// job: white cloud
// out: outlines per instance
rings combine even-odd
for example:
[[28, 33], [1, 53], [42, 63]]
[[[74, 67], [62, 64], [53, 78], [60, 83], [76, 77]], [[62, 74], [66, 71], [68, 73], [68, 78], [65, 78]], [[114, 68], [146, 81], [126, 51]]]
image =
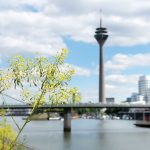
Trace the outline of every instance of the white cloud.
[[91, 70], [86, 68], [73, 65], [71, 65], [72, 67], [75, 71], [75, 75], [78, 76], [82, 76], [89, 77], [91, 74]]
[[137, 92], [137, 85], [132, 86], [130, 85], [123, 85], [122, 83], [122, 86], [116, 86], [116, 88], [107, 88], [106, 91], [106, 96], [109, 97], [115, 97], [115, 101], [118, 102], [127, 100], [126, 99], [126, 98], [131, 96], [131, 93], [136, 92]]
[[[144, 73], [139, 74], [133, 73], [129, 74], [125, 73], [130, 69], [134, 69], [138, 68], [138, 70], [150, 66], [150, 53], [146, 53], [130, 54], [122, 54], [120, 53], [115, 55], [114, 54], [113, 58], [105, 63], [106, 71], [106, 75], [105, 79], [106, 83], [106, 96], [109, 97], [115, 97], [117, 101], [122, 101], [126, 99], [127, 97], [131, 96], [131, 93], [139, 91], [138, 90], [138, 82], [139, 76], [140, 76]], [[98, 66], [93, 70], [95, 70], [95, 74], [98, 75]]]
[[116, 85], [118, 84], [122, 85], [120, 84], [124, 85], [128, 85], [127, 84], [133, 85], [137, 84], [138, 79], [140, 75], [139, 74], [133, 75], [134, 74], [130, 75], [116, 74], [112, 74], [107, 76], [106, 75], [106, 80], [108, 83], [112, 83]]
[[116, 71], [122, 71], [130, 68], [139, 67], [145, 67], [150, 66], [150, 53], [146, 53], [144, 54], [141, 53], [133, 55], [127, 54], [117, 54], [114, 56], [113, 56], [112, 60], [107, 61], [106, 64], [106, 68], [107, 70]]
[[5, 56], [9, 54], [9, 56], [12, 55], [14, 55], [22, 53], [32, 53], [36, 54], [36, 53], [48, 55], [48, 56], [51, 55], [57, 54], [55, 53], [62, 48], [58, 45], [51, 46], [50, 43], [62, 43], [63, 46], [63, 42], [59, 38], [55, 37], [52, 38], [51, 42], [47, 43], [38, 43], [38, 41], [29, 40], [29, 39], [24, 37], [18, 36], [19, 37], [8, 36], [2, 37], [4, 36], [0, 36], [0, 38], [1, 50], [0, 50], [3, 54]]
[[[140, 74], [139, 75], [135, 74], [130, 75], [116, 74], [110, 74], [112, 75], [107, 75], [105, 79], [106, 81], [105, 92], [105, 96], [108, 97], [114, 97], [116, 102], [118, 103], [118, 102], [126, 100], [126, 98], [131, 96], [131, 93], [139, 91], [138, 90], [138, 81]], [[88, 101], [94, 102], [98, 102], [98, 86], [97, 89], [95, 88], [81, 91], [82, 95], [82, 102], [90, 102]]]
[[[0, 0], [0, 48], [1, 56], [5, 56], [22, 53], [38, 53], [46, 55], [51, 55], [55, 54], [57, 50], [67, 46], [65, 43], [63, 38], [67, 36], [73, 40], [91, 43], [97, 42], [93, 37], [95, 29], [99, 23], [98, 19], [99, 17], [99, 8], [104, 9], [103, 18], [104, 26], [108, 27], [109, 34], [108, 43], [110, 45], [121, 45], [126, 46], [150, 43], [150, 35], [148, 31], [150, 24], [149, 17], [150, 19], [150, 1], [144, 0], [121, 0], [123, 1], [117, 0], [80, 0], [80, 2], [75, 0], [68, 1], [68, 0], [5, 0]], [[106, 71], [111, 71], [111, 73], [118, 72], [121, 74], [112, 74], [106, 77], [107, 87], [109, 95], [119, 92], [117, 91], [118, 85], [122, 85], [120, 91], [119, 90], [121, 96], [125, 95], [135, 89], [133, 81], [134, 81], [134, 75], [127, 77], [126, 75], [122, 75], [121, 72], [127, 69], [135, 67], [144, 67], [150, 65], [150, 53], [146, 54], [139, 54], [133, 55], [117, 54], [110, 60], [106, 62]], [[74, 65], [77, 75], [88, 77], [95, 74], [98, 74], [97, 69], [90, 69]], [[129, 80], [132, 85], [126, 84]], [[117, 8], [111, 6], [119, 6]]]
[[[106, 1], [102, 0], [82, 0], [79, 2], [74, 0], [70, 1], [64, 0], [60, 1], [56, 0], [21, 0], [10, 0], [6, 1], [2, 0], [0, 2], [0, 26], [1, 30], [0, 35], [0, 43], [3, 43], [0, 46], [0, 51], [13, 51], [13, 53], [21, 53], [26, 51], [32, 53], [36, 52], [43, 53], [50, 55], [54, 54], [53, 50], [59, 49], [63, 47], [67, 47], [63, 39], [64, 36], [67, 36], [76, 41], [91, 42], [96, 42], [93, 37], [95, 28], [98, 24], [99, 13], [98, 11], [100, 7], [104, 9], [104, 24], [108, 27], [110, 36], [108, 43], [112, 45], [131, 45], [149, 43], [150, 36], [148, 31], [150, 23], [149, 19], [150, 2], [145, 0], [142, 1], [138, 0], [133, 0], [132, 2], [129, 0], [122, 0], [121, 2], [117, 0], [112, 1], [110, 0]], [[119, 6], [116, 10], [116, 7], [111, 6]], [[130, 9], [127, 8], [130, 6]]]
[[[126, 78], [125, 80], [124, 75], [116, 76], [116, 73], [120, 73], [128, 69], [135, 68], [137, 67], [138, 69], [150, 66], [150, 53], [146, 53], [130, 54], [123, 54], [119, 53], [115, 55], [114, 55], [111, 60], [108, 60], [105, 64], [105, 69], [107, 76], [108, 79], [117, 79], [119, 77], [122, 81], [126, 82]], [[97, 75], [99, 74], [99, 66], [95, 66], [95, 64], [94, 64], [91, 69], [77, 66], [72, 66], [75, 67], [76, 71], [77, 74], [82, 75], [82, 74], [86, 76]], [[140, 75], [130, 75], [134, 78], [136, 78]], [[109, 75], [109, 77], [107, 72], [111, 73], [111, 75]], [[132, 80], [131, 81], [132, 83]]]
[[107, 75], [105, 79], [106, 79], [106, 96], [109, 97], [115, 97], [117, 102], [126, 100], [126, 98], [131, 96], [131, 93], [136, 92], [138, 92], [138, 84], [139, 76], [141, 76], [141, 74], [132, 74], [130, 75], [124, 74], [118, 73], [120, 74], [113, 74]]
[[82, 103], [93, 102], [91, 103], [95, 102], [93, 103], [98, 103], [98, 89], [88, 89], [90, 90], [81, 91], [81, 98], [82, 96], [81, 101]]
[[67, 71], [69, 69], [74, 69], [75, 73], [74, 75], [76, 76], [80, 76], [89, 77], [92, 75], [92, 70], [84, 67], [78, 66], [71, 64], [66, 63], [62, 66], [61, 67], [62, 70], [60, 71]]

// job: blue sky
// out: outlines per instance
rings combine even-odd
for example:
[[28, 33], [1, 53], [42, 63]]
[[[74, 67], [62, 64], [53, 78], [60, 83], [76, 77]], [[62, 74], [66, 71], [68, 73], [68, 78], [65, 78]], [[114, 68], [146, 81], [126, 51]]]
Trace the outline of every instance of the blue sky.
[[72, 80], [71, 85], [79, 87], [82, 95], [82, 102], [86, 102], [90, 101], [94, 102], [98, 102], [98, 84], [99, 52], [99, 48], [94, 37], [95, 28], [99, 26], [99, 9], [103, 8], [103, 26], [107, 27], [109, 35], [109, 37], [105, 45], [105, 71], [106, 93], [106, 97], [115, 97], [117, 102], [124, 100], [133, 92], [137, 92], [138, 90], [137, 82], [140, 75], [150, 75], [150, 36], [149, 32], [150, 20], [150, 2], [146, 0], [103, 0], [82, 0], [78, 1], [58, 0], [0, 0], [0, 59], [0, 68], [4, 68], [7, 66], [7, 62], [9, 58], [15, 55], [21, 54], [25, 56], [33, 56], [37, 53], [49, 57], [53, 56], [59, 50], [64, 47], [70, 50], [66, 62], [72, 65], [72, 67], [76, 70], [76, 74]]

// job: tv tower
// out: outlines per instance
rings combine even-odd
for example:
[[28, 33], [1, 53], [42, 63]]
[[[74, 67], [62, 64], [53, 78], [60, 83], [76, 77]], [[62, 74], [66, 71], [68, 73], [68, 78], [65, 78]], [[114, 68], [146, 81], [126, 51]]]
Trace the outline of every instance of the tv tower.
[[103, 49], [104, 44], [108, 37], [107, 30], [107, 28], [102, 27], [102, 18], [100, 15], [100, 27], [95, 29], [97, 30], [96, 31], [94, 36], [98, 43], [99, 44], [100, 52], [99, 68], [99, 102], [104, 103], [106, 103], [105, 92], [105, 87], [104, 72], [104, 47]]

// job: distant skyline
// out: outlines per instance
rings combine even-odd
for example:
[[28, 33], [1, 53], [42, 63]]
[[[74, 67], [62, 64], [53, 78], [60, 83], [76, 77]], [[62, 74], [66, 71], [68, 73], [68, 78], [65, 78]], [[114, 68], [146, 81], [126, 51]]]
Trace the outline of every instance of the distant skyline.
[[[149, 32], [150, 20], [150, 1], [144, 0], [120, 0], [82, 0], [78, 1], [74, 0], [69, 1], [67, 0], [9, 0], [0, 0], [0, 68], [4, 68], [7, 67], [9, 58], [15, 55], [21, 54], [27, 57], [34, 57], [35, 54], [43, 55], [49, 57], [53, 55], [62, 48], [67, 48], [69, 51], [69, 55], [65, 62], [70, 64], [75, 68], [76, 74], [72, 80], [71, 85], [76, 86], [80, 89], [82, 96], [82, 102], [98, 102], [98, 78], [99, 50], [98, 45], [94, 37], [95, 28], [99, 26], [99, 11], [101, 7], [103, 11], [103, 26], [108, 28], [109, 37], [105, 44], [105, 61], [106, 97], [115, 97], [117, 102], [125, 100], [128, 97], [134, 92], [138, 91], [137, 82], [140, 75], [150, 75], [150, 36]], [[16, 96], [13, 91], [10, 91], [12, 96]]]

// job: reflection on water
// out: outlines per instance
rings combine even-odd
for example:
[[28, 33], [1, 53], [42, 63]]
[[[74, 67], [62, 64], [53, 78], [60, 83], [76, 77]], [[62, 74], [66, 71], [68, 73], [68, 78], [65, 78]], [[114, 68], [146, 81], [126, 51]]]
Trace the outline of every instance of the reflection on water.
[[64, 141], [65, 142], [70, 142], [71, 138], [71, 132], [65, 132], [63, 133], [64, 137], [63, 135], [64, 139], [63, 137]]
[[[63, 131], [63, 122], [61, 121], [32, 121], [25, 129], [21, 137], [25, 136], [27, 144], [31, 145], [40, 149], [41, 150], [97, 150], [148, 150], [150, 146], [150, 129], [148, 128], [140, 128], [136, 127], [133, 125], [134, 121], [112, 120], [86, 120], [81, 119], [77, 120], [72, 120], [72, 131], [70, 134], [69, 132], [65, 133]], [[23, 124], [23, 120], [19, 117], [17, 117], [17, 122], [18, 120], [19, 124]], [[9, 122], [12, 123], [12, 122], [9, 117]]]

